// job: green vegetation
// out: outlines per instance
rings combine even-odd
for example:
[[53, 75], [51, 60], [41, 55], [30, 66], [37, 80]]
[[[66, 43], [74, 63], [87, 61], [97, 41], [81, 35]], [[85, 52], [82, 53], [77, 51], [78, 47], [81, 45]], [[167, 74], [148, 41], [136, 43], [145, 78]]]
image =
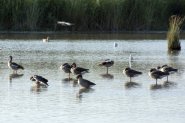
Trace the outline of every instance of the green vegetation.
[[168, 49], [171, 50], [181, 50], [180, 42], [179, 39], [180, 29], [185, 18], [184, 16], [183, 18], [179, 16], [174, 15], [170, 17], [169, 22], [169, 29], [167, 34], [168, 44]]
[[172, 15], [185, 15], [185, 0], [0, 0], [0, 30], [3, 31], [11, 30], [12, 31], [51, 31], [62, 30], [65, 28], [55, 24], [59, 20], [71, 22], [76, 25], [71, 29], [77, 31], [137, 31], [160, 30], [166, 30], [168, 26], [168, 18]]

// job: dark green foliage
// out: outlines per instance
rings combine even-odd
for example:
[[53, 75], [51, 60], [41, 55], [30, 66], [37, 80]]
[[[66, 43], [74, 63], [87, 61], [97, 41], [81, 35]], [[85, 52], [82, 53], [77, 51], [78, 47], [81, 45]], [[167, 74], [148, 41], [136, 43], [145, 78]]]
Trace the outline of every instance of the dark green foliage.
[[157, 30], [166, 30], [168, 27], [168, 18], [172, 15], [185, 15], [185, 0], [0, 0], [0, 30], [27, 31], [52, 31], [59, 30], [64, 28], [56, 24], [57, 21], [60, 20], [71, 22], [75, 24], [72, 30], [79, 31], [127, 31], [129, 30], [134, 31]]

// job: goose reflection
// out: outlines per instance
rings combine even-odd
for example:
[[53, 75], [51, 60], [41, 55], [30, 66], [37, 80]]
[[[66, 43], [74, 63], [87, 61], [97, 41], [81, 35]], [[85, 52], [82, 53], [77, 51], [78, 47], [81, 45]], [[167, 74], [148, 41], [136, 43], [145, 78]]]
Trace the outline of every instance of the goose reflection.
[[24, 74], [21, 74], [13, 73], [9, 75], [9, 80], [11, 83], [13, 79], [17, 79], [22, 77]]
[[151, 84], [150, 89], [153, 90], [162, 89], [163, 86], [160, 84]]
[[82, 98], [82, 94], [85, 93], [90, 93], [94, 91], [94, 89], [92, 88], [80, 88], [76, 95], [78, 98]]
[[78, 80], [72, 78], [71, 77], [69, 81], [69, 78], [64, 78], [63, 80], [62, 78], [62, 83], [65, 84], [72, 84], [73, 88], [74, 87], [78, 86]]
[[65, 78], [63, 79], [62, 80], [63, 83], [67, 83], [75, 80], [72, 78]]
[[141, 84], [134, 82], [129, 82], [131, 81], [125, 83], [125, 88], [129, 89], [132, 88], [136, 88], [141, 86]]
[[47, 91], [47, 87], [45, 86], [33, 83], [33, 85], [31, 87], [30, 91], [33, 92], [40, 92]]
[[165, 81], [163, 84], [164, 89], [165, 88], [169, 88], [174, 87], [177, 85], [175, 82], [169, 81]]
[[100, 76], [104, 77], [102, 78], [113, 79], [114, 77], [114, 75], [110, 74], [100, 74]]

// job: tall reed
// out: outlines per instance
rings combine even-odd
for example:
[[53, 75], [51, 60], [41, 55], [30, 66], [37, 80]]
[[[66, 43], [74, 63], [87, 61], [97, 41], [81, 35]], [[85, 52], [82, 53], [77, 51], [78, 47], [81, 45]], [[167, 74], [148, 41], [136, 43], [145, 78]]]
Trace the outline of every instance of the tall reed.
[[172, 15], [169, 20], [169, 29], [167, 34], [168, 44], [168, 50], [181, 50], [181, 49], [180, 40], [179, 42], [180, 35], [181, 27], [185, 18], [185, 17], [181, 17], [176, 15]]
[[65, 29], [55, 23], [58, 21], [66, 21], [74, 23], [73, 30], [76, 31], [134, 31], [165, 30], [168, 26], [167, 22], [170, 15], [185, 15], [185, 0], [0, 0], [0, 31], [8, 30], [13, 31], [52, 31], [56, 30], [59, 31]]

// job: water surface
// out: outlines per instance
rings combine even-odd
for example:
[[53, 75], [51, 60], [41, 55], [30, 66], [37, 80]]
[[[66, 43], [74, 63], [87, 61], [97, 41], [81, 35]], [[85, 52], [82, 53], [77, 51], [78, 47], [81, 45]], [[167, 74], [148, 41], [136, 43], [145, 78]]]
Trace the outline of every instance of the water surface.
[[[166, 40], [50, 40], [52, 42], [44, 43], [40, 40], [27, 40], [21, 39], [17, 40], [9, 39], [0, 39], [0, 84], [0, 119], [2, 123], [22, 122], [33, 123], [47, 122], [45, 123], [58, 122], [68, 123], [72, 122], [79, 123], [83, 122], [92, 123], [98, 122], [117, 123], [121, 122], [132, 123], [154, 123], [158, 122], [167, 123], [184, 123], [185, 105], [185, 95], [184, 97], [185, 89], [185, 72], [184, 74], [185, 67], [184, 63], [185, 59], [185, 41], [181, 40], [182, 49], [180, 53], [173, 55], [168, 53]], [[67, 75], [58, 68], [65, 62], [76, 62], [78, 66], [90, 69], [90, 73], [84, 75], [84, 78], [89, 80], [97, 84], [93, 88], [82, 93], [78, 97], [79, 89], [77, 84], [72, 81], [64, 81]], [[148, 72], [151, 67], [155, 67], [162, 64], [167, 64], [179, 69], [178, 73], [174, 74], [169, 77], [171, 84], [160, 89], [151, 90], [151, 85], [156, 82], [148, 76]], [[129, 66], [128, 62], [128, 58], [131, 53], [135, 60], [132, 63], [132, 68], [142, 71], [144, 75], [133, 78], [133, 82], [137, 83], [137, 86], [126, 86], [126, 83], [130, 80], [121, 72], [125, 67]], [[32, 88], [32, 82], [29, 80], [30, 76], [35, 74], [42, 75], [49, 80], [49, 88]], [[8, 69], [7, 62], [10, 54], [13, 56], [13, 61], [17, 62], [25, 67], [25, 71], [19, 71], [17, 76], [12, 75], [12, 71]], [[115, 65], [109, 69], [109, 76], [105, 76], [106, 69], [97, 65], [98, 63], [107, 58], [115, 60]], [[159, 84], [163, 85], [166, 78], [158, 81]], [[114, 47], [114, 42], [118, 42], [118, 47]]]

